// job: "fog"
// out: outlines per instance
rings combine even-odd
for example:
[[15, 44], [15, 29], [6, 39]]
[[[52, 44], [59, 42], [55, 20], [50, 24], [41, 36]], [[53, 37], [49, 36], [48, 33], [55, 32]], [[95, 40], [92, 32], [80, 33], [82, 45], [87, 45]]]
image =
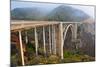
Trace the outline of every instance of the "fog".
[[[60, 5], [64, 5], [63, 4], [59, 4], [47, 3], [43, 3], [31, 2], [27, 2], [23, 1], [25, 2], [19, 1], [11, 1], [11, 10], [15, 9], [16, 8], [30, 7], [36, 7], [44, 9], [42, 10], [48, 11], [52, 10], [58, 6]], [[90, 6], [80, 5], [74, 5], [64, 4], [72, 7], [83, 11], [87, 14], [93, 18], [95, 18], [95, 7], [94, 6]]]

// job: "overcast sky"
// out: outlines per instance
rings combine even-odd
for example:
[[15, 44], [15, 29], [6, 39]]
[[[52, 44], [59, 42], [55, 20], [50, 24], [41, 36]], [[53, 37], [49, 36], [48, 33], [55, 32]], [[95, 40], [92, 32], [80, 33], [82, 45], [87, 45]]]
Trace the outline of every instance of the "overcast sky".
[[[52, 3], [36, 3], [36, 2], [22, 2], [22, 1], [13, 1], [11, 2], [11, 10], [15, 8], [22, 8], [22, 7], [39, 7], [45, 9], [45, 10], [51, 10], [51, 9], [54, 9], [56, 7], [62, 4], [52, 4]], [[69, 6], [76, 8], [76, 9], [79, 9], [85, 12], [85, 13], [92, 17], [93, 19], [95, 14], [95, 7], [92, 6], [83, 6], [83, 5], [68, 5]], [[66, 4], [67, 5], [67, 4]]]

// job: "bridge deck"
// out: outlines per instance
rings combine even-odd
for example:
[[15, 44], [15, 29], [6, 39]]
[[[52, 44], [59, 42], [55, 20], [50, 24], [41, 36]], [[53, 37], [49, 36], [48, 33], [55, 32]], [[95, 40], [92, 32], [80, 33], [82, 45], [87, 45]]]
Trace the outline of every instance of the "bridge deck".
[[11, 21], [11, 30], [14, 31], [20, 30], [23, 29], [28, 29], [41, 26], [51, 25], [55, 24], [64, 23], [79, 23], [77, 22], [65, 22], [53, 21], [24, 21], [20, 20], [22, 21], [18, 20], [20, 21], [16, 20], [18, 21]]

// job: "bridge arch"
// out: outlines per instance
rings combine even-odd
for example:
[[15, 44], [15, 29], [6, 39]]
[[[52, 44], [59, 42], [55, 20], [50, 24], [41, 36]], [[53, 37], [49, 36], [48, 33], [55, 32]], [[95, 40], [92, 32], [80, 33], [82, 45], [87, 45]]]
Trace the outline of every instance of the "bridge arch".
[[[72, 37], [73, 39], [74, 35], [74, 25], [72, 24], [68, 24], [70, 25], [66, 25], [63, 32], [63, 42], [64, 42], [69, 29], [71, 29]], [[64, 44], [63, 43], [63, 45], [64, 45]]]
[[[74, 36], [75, 30], [75, 25], [73, 24], [69, 24], [65, 26], [63, 32], [63, 48], [62, 46], [63, 52], [63, 57], [64, 59], [64, 54], [67, 49], [69, 48], [70, 49], [69, 47], [72, 47], [70, 45], [72, 45], [72, 39], [73, 41], [75, 34]], [[67, 45], [68, 43], [69, 45]]]

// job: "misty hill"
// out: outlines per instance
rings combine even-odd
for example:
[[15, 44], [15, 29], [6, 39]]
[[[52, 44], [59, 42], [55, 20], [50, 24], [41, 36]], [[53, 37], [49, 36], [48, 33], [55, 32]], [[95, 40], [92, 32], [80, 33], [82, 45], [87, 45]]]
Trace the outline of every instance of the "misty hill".
[[44, 20], [55, 21], [82, 21], [90, 17], [82, 11], [71, 7], [69, 6], [62, 5], [60, 6], [59, 6], [50, 11], [45, 11], [45, 8], [44, 10], [39, 8], [32, 7], [30, 8], [31, 7], [24, 8], [26, 7], [22, 8], [16, 8], [11, 11], [11, 18], [13, 19], [20, 20], [18, 19], [23, 20], [42, 20], [46, 21]]
[[59, 6], [56, 8], [50, 13], [49, 12], [48, 19], [48, 20], [52, 20], [61, 21], [82, 21], [90, 17], [87, 15], [87, 14], [80, 10], [73, 8], [69, 6], [62, 5], [60, 6]]
[[40, 20], [45, 14], [38, 8], [32, 8], [28, 7], [26, 8], [15, 8], [15, 9], [11, 11], [11, 17], [12, 19], [21, 20]]

